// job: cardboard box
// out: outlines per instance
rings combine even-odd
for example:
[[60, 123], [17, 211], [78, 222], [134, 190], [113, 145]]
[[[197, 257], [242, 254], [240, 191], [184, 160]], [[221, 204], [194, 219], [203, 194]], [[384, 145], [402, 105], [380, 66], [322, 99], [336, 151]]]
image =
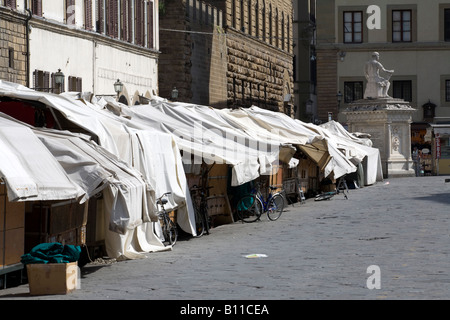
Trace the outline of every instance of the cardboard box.
[[33, 295], [43, 295], [66, 294], [76, 289], [78, 285], [78, 278], [79, 278], [77, 262], [73, 262], [71, 263], [34, 264], [27, 264], [27, 270], [30, 294]]

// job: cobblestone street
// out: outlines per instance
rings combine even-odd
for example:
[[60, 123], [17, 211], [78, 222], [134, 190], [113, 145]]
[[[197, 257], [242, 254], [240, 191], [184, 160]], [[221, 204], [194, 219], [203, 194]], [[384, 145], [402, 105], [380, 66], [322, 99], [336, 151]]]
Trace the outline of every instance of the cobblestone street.
[[[0, 291], [0, 298], [9, 299], [45, 300], [50, 299], [62, 300], [135, 299], [158, 300], [238, 300], [343, 299], [347, 300], [360, 299], [370, 300], [381, 299], [450, 299], [449, 249], [450, 235], [450, 183], [445, 183], [445, 177], [390, 178], [373, 186], [350, 191], [346, 201], [341, 193], [329, 201], [316, 202], [309, 198], [305, 204], [290, 205], [278, 221], [271, 222], [264, 216], [260, 222], [245, 225], [239, 222], [214, 228], [210, 235], [201, 238], [179, 241], [172, 251], [149, 254], [146, 259], [119, 262], [108, 265], [89, 264], [82, 269], [81, 288], [67, 295], [51, 296], [29, 296], [27, 284]], [[368, 289], [368, 280], [373, 274], [367, 268], [374, 265], [379, 267], [379, 289]], [[263, 254], [268, 257], [246, 258], [247, 254]]]

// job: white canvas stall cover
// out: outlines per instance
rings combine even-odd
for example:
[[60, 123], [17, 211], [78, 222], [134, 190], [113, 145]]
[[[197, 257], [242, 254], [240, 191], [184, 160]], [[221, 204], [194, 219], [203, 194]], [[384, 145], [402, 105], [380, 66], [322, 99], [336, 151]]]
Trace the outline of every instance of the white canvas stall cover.
[[153, 100], [151, 105], [134, 105], [129, 114], [133, 123], [139, 122], [146, 125], [172, 134], [183, 153], [183, 160], [185, 164], [192, 162], [200, 164], [202, 159], [207, 163], [224, 163], [232, 165], [232, 185], [236, 186], [252, 180], [263, 174], [270, 174], [272, 163], [278, 160], [281, 148], [291, 146], [281, 146], [279, 140], [271, 140], [269, 136], [264, 140], [256, 138], [226, 121], [218, 111], [210, 107], [184, 103], [171, 103]]
[[[20, 85], [3, 81], [0, 81], [0, 95], [27, 101], [38, 101], [49, 107], [57, 110], [68, 120], [96, 136], [100, 145], [123, 161], [141, 172], [156, 197], [167, 191], [171, 191], [172, 195], [169, 209], [177, 208], [180, 226], [187, 232], [193, 233], [193, 209], [189, 204], [191, 199], [186, 197], [187, 183], [181, 163], [181, 158], [172, 136], [147, 127], [137, 127], [133, 125], [126, 119], [107, 112], [97, 105], [68, 96], [37, 92]], [[118, 252], [127, 252], [127, 242], [120, 239], [105, 238], [119, 248]], [[170, 176], [162, 178], [166, 183], [163, 191], [158, 187], [162, 175], [161, 171], [166, 173], [170, 172]], [[163, 140], [172, 142], [159, 150], [155, 150], [159, 144], [149, 142]], [[154, 233], [152, 229], [145, 225], [138, 231]], [[112, 237], [122, 235], [115, 233], [108, 233]], [[146, 234], [141, 234], [139, 238], [147, 238]], [[155, 203], [155, 198], [151, 198], [150, 202]], [[150, 150], [145, 150], [150, 146], [154, 148]]]
[[130, 167], [105, 149], [93, 142], [79, 137], [69, 132], [61, 132], [54, 130], [35, 130], [36, 134], [58, 160], [72, 179], [83, 186], [88, 196], [93, 196], [103, 189], [105, 221], [104, 235], [107, 240], [106, 245], [108, 256], [116, 258], [125, 258], [132, 259], [140, 257], [145, 253], [167, 250], [167, 248], [151, 230], [152, 222], [158, 221], [155, 213], [156, 209], [148, 200], [153, 197], [151, 189], [138, 171]]
[[[379, 149], [371, 147], [372, 145], [372, 141], [366, 138], [362, 139], [351, 135], [341, 124], [334, 121], [330, 121], [319, 126], [322, 130], [323, 134], [327, 135], [330, 139], [334, 139], [338, 148], [346, 150], [347, 158], [356, 164], [362, 163], [364, 167], [364, 181], [365, 185], [371, 185], [383, 180], [383, 175], [380, 152]], [[362, 160], [367, 157], [367, 162]]]
[[76, 199], [84, 195], [84, 191], [68, 177], [66, 173], [49, 151], [28, 127], [23, 126], [14, 121], [9, 119], [7, 115], [0, 113], [0, 177], [5, 181], [9, 201], [60, 200]]
[[218, 111], [224, 114], [235, 123], [239, 125], [245, 130], [262, 139], [266, 136], [275, 134], [281, 142], [294, 144], [298, 146], [314, 160], [320, 165], [326, 177], [332, 174], [336, 179], [348, 173], [355, 172], [357, 168], [338, 150], [333, 140], [320, 132], [314, 130], [308, 125], [298, 120], [293, 119], [283, 113], [270, 111], [254, 106], [248, 109], [241, 109], [238, 113], [234, 110], [225, 109]]

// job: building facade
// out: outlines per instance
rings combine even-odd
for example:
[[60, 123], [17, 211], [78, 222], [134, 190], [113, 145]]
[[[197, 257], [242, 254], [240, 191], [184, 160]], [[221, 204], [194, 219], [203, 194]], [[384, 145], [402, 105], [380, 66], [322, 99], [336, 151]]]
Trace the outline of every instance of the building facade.
[[[28, 46], [25, 56], [28, 60], [26, 76], [29, 87], [36, 89], [55, 92], [70, 91], [88, 91], [98, 95], [115, 95], [113, 83], [119, 79], [124, 85], [120, 97], [121, 101], [130, 104], [137, 103], [140, 96], [147, 96], [157, 93], [158, 79], [158, 1], [136, 0], [113, 1], [109, 0], [3, 0], [15, 14], [29, 16], [27, 40]], [[63, 84], [57, 84], [55, 75], [59, 71], [64, 74]]]
[[[391, 85], [389, 92], [390, 97], [406, 99], [417, 110], [413, 116], [414, 123], [432, 122], [435, 117], [450, 117], [450, 65], [447, 60], [450, 55], [450, 3], [438, 0], [424, 1], [408, 1], [404, 0], [384, 1], [363, 1], [324, 0], [317, 2], [318, 109], [320, 118], [326, 121], [329, 111], [334, 119], [345, 122], [340, 113], [350, 101], [363, 98], [366, 81], [364, 74], [364, 65], [371, 57], [371, 53], [375, 51], [380, 52], [380, 61], [386, 69], [394, 69], [394, 73], [390, 79]], [[337, 96], [340, 91], [343, 99], [339, 102]], [[429, 102], [436, 107], [424, 106]]]
[[450, 3], [442, 0], [418, 1], [397, 0], [391, 1], [362, 1], [322, 0], [317, 2], [317, 60], [318, 84], [317, 89], [319, 118], [326, 122], [328, 116], [345, 124], [345, 116], [341, 113], [350, 102], [363, 98], [366, 84], [363, 67], [374, 51], [379, 52], [380, 61], [385, 68], [395, 72], [389, 77], [390, 83], [389, 96], [406, 100], [416, 110], [412, 116], [411, 131], [412, 148], [417, 147], [427, 161], [419, 171], [450, 174], [450, 41]]
[[[176, 7], [161, 15], [161, 67], [167, 65], [167, 71], [176, 68], [181, 73], [184, 69], [184, 74], [161, 71], [160, 80], [160, 90], [167, 96], [175, 86], [179, 92], [179, 100], [220, 107], [247, 107], [252, 105], [293, 114], [292, 94], [293, 94], [292, 1], [236, 0], [224, 0], [206, 1], [188, 0], [172, 1], [166, 0], [165, 5]], [[186, 79], [185, 84], [186, 88], [179, 89], [176, 85], [176, 77]], [[208, 77], [199, 78], [198, 67], [202, 64]], [[172, 12], [177, 12], [177, 8], [182, 8], [184, 15], [178, 14], [178, 20]], [[199, 91], [207, 85], [209, 95]], [[165, 84], [163, 77], [175, 78]], [[168, 58], [174, 55], [178, 55], [177, 59]], [[179, 62], [177, 67], [173, 66], [174, 61]], [[162, 44], [166, 40], [168, 44]]]
[[299, 119], [305, 122], [311, 122], [315, 123], [318, 118], [317, 111], [317, 99], [316, 54], [315, 50], [316, 38], [316, 0], [293, 0], [294, 16], [293, 23], [294, 45], [293, 43], [294, 57], [294, 102], [295, 118]]
[[26, 73], [27, 67], [27, 40], [27, 27], [28, 15], [22, 12], [16, 11], [13, 1], [1, 0], [0, 3], [0, 79], [25, 85], [27, 85]]

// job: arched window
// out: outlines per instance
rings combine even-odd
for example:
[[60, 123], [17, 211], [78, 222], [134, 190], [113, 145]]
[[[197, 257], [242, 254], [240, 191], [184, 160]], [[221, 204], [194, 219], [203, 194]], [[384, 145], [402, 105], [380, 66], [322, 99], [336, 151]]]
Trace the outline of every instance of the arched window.
[[258, 39], [259, 35], [259, 0], [256, 0], [255, 7], [255, 35]]
[[286, 44], [287, 42], [287, 47], [286, 49], [289, 53], [290, 51], [290, 22], [289, 18], [290, 19], [289, 15], [287, 15], [287, 20], [286, 24], [287, 32], [287, 39]]
[[278, 49], [280, 47], [279, 42], [280, 42], [279, 31], [279, 15], [278, 8], [276, 8], [275, 15], [275, 44]]
[[245, 23], [244, 6], [244, 1], [242, 0], [240, 0], [240, 30], [243, 32], [245, 32]]
[[265, 41], [266, 41], [266, 10], [265, 1], [263, 0], [262, 15], [262, 40]]
[[232, 27], [235, 28], [236, 28], [236, 1], [238, 0], [233, 0], [231, 1], [232, 3]]
[[248, 33], [251, 37], [252, 33], [252, 12], [253, 14], [252, 7], [252, 1], [250, 0], [246, 0], [249, 2], [247, 3], [248, 9], [247, 11], [248, 15]]
[[273, 45], [273, 21], [272, 10], [272, 6], [273, 5], [269, 4], [269, 43]]
[[282, 12], [281, 30], [282, 34], [281, 43], [282, 50], [285, 50], [285, 23], [284, 12]]

